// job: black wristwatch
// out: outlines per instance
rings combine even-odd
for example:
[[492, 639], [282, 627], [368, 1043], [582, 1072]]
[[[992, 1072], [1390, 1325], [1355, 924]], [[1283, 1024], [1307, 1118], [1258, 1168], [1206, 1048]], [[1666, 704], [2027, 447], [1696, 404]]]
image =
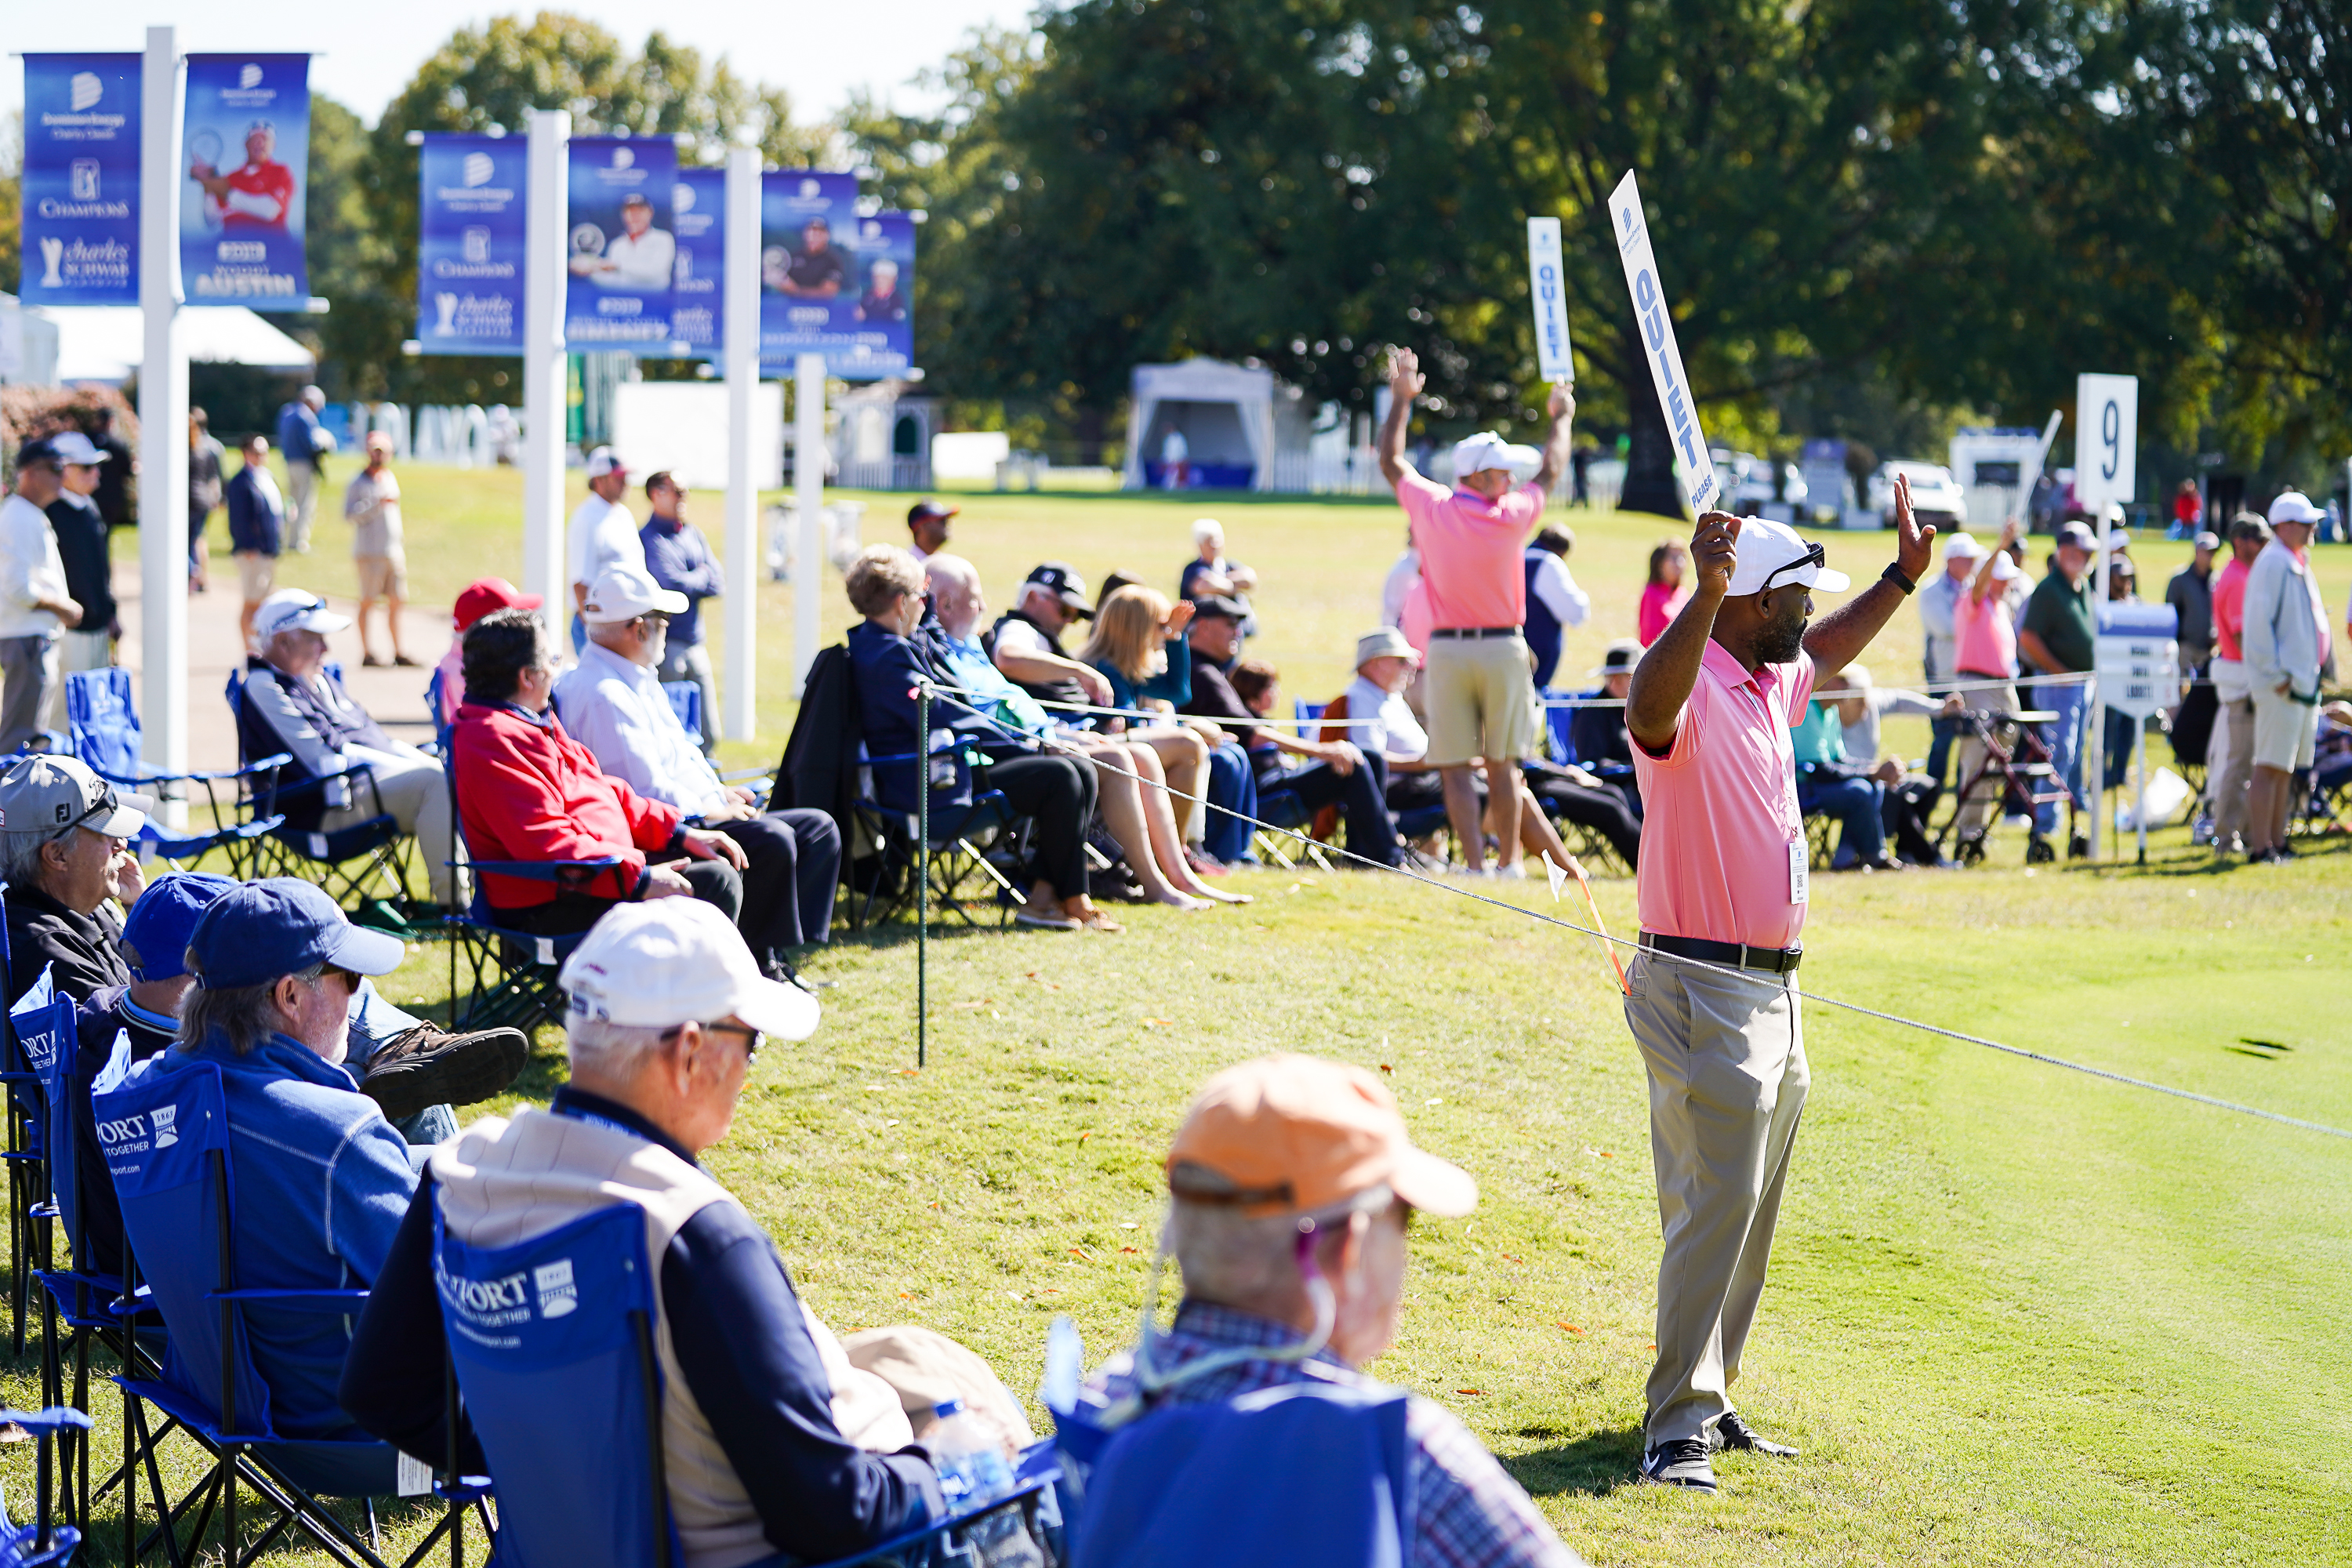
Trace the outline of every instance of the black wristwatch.
[[1881, 574], [1881, 580], [1895, 584], [1906, 596], [1916, 593], [1916, 584], [1902, 572], [1898, 563], [1891, 563]]

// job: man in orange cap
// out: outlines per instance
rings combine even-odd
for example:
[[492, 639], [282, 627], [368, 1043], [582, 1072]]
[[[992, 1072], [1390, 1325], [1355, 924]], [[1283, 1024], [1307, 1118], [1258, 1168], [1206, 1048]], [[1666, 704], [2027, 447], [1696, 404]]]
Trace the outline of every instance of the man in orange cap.
[[[1179, 1261], [1185, 1290], [1172, 1326], [1097, 1372], [1092, 1395], [1113, 1406], [1150, 1386], [1152, 1403], [1216, 1403], [1274, 1385], [1328, 1381], [1378, 1386], [1356, 1371], [1389, 1348], [1397, 1330], [1412, 1212], [1457, 1218], [1475, 1206], [1476, 1184], [1462, 1168], [1413, 1147], [1393, 1096], [1370, 1072], [1347, 1065], [1288, 1053], [1248, 1061], [1213, 1077], [1192, 1106], [1165, 1161], [1173, 1203], [1160, 1248]], [[1406, 1415], [1413, 1535], [1405, 1568], [1501, 1568], [1502, 1564], [1574, 1568], [1580, 1561], [1559, 1541], [1521, 1489], [1453, 1414], [1416, 1395]]]

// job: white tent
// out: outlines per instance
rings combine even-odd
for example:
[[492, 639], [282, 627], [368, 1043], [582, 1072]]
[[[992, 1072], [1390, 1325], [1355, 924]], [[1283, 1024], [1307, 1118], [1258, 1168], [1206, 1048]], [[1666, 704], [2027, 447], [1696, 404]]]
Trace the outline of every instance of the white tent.
[[1274, 373], [1198, 357], [1175, 364], [1139, 364], [1132, 370], [1126, 484], [1129, 489], [1147, 488], [1160, 472], [1160, 457], [1170, 431], [1181, 432], [1197, 485], [1267, 490], [1274, 484]]
[[[87, 382], [121, 384], [134, 375], [144, 355], [142, 311], [136, 306], [40, 307], [39, 312], [56, 326], [59, 337], [55, 376], [60, 385]], [[315, 372], [316, 356], [258, 313], [244, 307], [185, 308], [179, 315], [181, 339], [191, 363], [226, 363], [308, 374]]]

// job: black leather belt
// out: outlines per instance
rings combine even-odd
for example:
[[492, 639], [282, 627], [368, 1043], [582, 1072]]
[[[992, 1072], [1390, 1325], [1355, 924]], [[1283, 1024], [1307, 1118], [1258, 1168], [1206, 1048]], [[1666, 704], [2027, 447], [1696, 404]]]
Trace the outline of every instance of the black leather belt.
[[1436, 628], [1429, 634], [1434, 638], [1448, 639], [1477, 640], [1517, 637], [1522, 635], [1522, 627], [1515, 626], [1505, 627]]
[[1639, 937], [1640, 944], [1664, 953], [1727, 966], [1786, 974], [1795, 973], [1802, 959], [1803, 948], [1776, 949], [1701, 939], [1691, 939], [1643, 931]]

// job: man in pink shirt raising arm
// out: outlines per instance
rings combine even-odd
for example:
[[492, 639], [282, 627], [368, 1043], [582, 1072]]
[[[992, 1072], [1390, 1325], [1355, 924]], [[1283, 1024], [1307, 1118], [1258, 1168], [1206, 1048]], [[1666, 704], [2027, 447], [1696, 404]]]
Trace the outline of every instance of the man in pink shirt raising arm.
[[[1421, 475], [1405, 457], [1405, 437], [1413, 404], [1425, 384], [1413, 350], [1399, 349], [1391, 365], [1391, 403], [1378, 442], [1381, 466], [1411, 521], [1432, 626], [1424, 666], [1424, 704], [1428, 716], [1428, 763], [1440, 770], [1449, 820], [1470, 873], [1485, 871], [1484, 840], [1470, 763], [1483, 758], [1489, 785], [1486, 829], [1494, 834], [1504, 866], [1517, 866], [1522, 792], [1517, 763], [1536, 754], [1543, 729], [1524, 631], [1526, 593], [1524, 542], [1541, 516], [1548, 489], [1568, 462], [1574, 401], [1566, 385], [1555, 385], [1549, 398], [1550, 431], [1540, 455], [1486, 431], [1454, 447], [1454, 487], [1451, 491]], [[1533, 481], [1515, 486], [1512, 468], [1534, 464]]]
[[1717, 1484], [1708, 1454], [1724, 1447], [1791, 1458], [1795, 1450], [1758, 1436], [1727, 1399], [1764, 1281], [1777, 1214], [1808, 1079], [1794, 976], [1801, 953], [1809, 848], [1796, 796], [1790, 728], [1803, 718], [1815, 675], [1838, 672], [1860, 655], [1928, 569], [1934, 529], [1916, 523], [1906, 479], [1895, 479], [1898, 558], [1874, 584], [1813, 626], [1811, 590], [1842, 591], [1849, 579], [1825, 568], [1825, 552], [1777, 522], [1711, 511], [1700, 517], [1693, 542], [1695, 595], [1634, 669], [1625, 714], [1645, 811], [1637, 879], [1642, 944], [1628, 978], [1625, 1014], [1648, 1072], [1653, 1149], [1664, 1235], [1656, 1322], [1657, 1360], [1648, 1380], [1643, 1479], [1712, 1493]]

